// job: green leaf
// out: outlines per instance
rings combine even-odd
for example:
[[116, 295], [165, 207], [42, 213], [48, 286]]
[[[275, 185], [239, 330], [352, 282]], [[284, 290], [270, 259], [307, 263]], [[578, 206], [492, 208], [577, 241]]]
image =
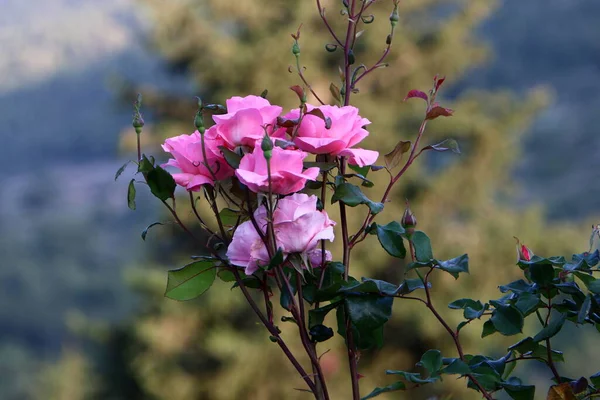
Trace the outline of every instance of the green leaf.
[[238, 169], [242, 158], [240, 155], [228, 149], [224, 146], [219, 146], [219, 148], [224, 157], [226, 161], [232, 168], [237, 169]]
[[348, 183], [342, 183], [337, 186], [331, 200], [332, 205], [338, 201], [341, 201], [350, 207], [354, 207], [363, 204], [368, 206], [372, 214], [377, 214], [383, 210], [384, 206], [383, 204], [374, 202], [366, 197], [359, 187]]
[[176, 184], [171, 174], [158, 165], [151, 171], [147, 173], [146, 178], [152, 194], [156, 197], [163, 201], [165, 201], [170, 198], [173, 198]]
[[516, 385], [505, 383], [500, 383], [508, 395], [514, 400], [533, 400], [535, 397], [535, 386], [529, 385]]
[[434, 150], [440, 152], [442, 152], [450, 150], [455, 153], [460, 154], [460, 151], [459, 146], [456, 140], [454, 139], [446, 139], [441, 142], [433, 145], [426, 146], [423, 150], [427, 150], [429, 149]]
[[522, 332], [524, 321], [523, 314], [515, 307], [511, 305], [506, 306], [498, 304], [491, 317], [490, 320], [493, 324], [495, 329], [502, 334], [508, 336], [517, 334]]
[[533, 284], [530, 284], [523, 280], [524, 279], [520, 279], [518, 280], [510, 283], [506, 285], [500, 286], [499, 287], [499, 288], [502, 293], [506, 293], [508, 291], [512, 291], [513, 293], [517, 293], [530, 292], [534, 290], [533, 288]]
[[393, 150], [387, 154], [384, 155], [384, 159], [386, 167], [390, 171], [397, 167], [402, 159], [403, 155], [404, 154], [410, 151], [411, 147], [411, 141], [402, 141], [402, 140], [398, 142]]
[[131, 210], [135, 210], [136, 209], [136, 205], [135, 201], [136, 193], [135, 184], [134, 186], [135, 179], [131, 179], [130, 184], [129, 182], [127, 197], [128, 206]]
[[507, 349], [516, 351], [522, 354], [527, 353], [531, 351], [534, 351], [539, 345], [535, 342], [534, 341], [532, 337], [528, 337], [524, 339], [509, 347], [510, 348]]
[[525, 316], [526, 316], [538, 309], [541, 304], [540, 299], [540, 295], [538, 294], [525, 293], [521, 293], [516, 301], [515, 305], [521, 312]]
[[[303, 164], [303, 168], [307, 169], [313, 167], [317, 167], [319, 168], [321, 173], [329, 171], [337, 166], [337, 162], [317, 162], [305, 161]], [[348, 165], [351, 167], [353, 166]]]
[[[547, 361], [548, 359], [548, 351], [546, 347], [542, 345], [538, 345], [531, 353], [527, 354], [527, 356], [536, 357]], [[555, 362], [564, 362], [564, 358], [562, 352], [556, 350], [552, 350], [552, 360]], [[544, 361], [539, 361], [542, 362]]]
[[[224, 282], [232, 282], [236, 281], [234, 273], [228, 268], [224, 267], [219, 267], [217, 270], [217, 276]], [[241, 278], [244, 279], [248, 278], [242, 270], [239, 270], [238, 272]]]
[[128, 164], [132, 162], [133, 161], [129, 160], [120, 167], [116, 172], [114, 179], [116, 181], [119, 177], [124, 171], [128, 165]]
[[232, 227], [236, 225], [238, 221], [242, 222], [245, 218], [242, 217], [242, 213], [240, 211], [234, 210], [230, 208], [224, 208], [219, 212], [219, 216], [224, 226]]
[[421, 231], [415, 231], [411, 236], [410, 240], [412, 241], [414, 248], [417, 261], [423, 262], [427, 262], [433, 259], [433, 254], [429, 237], [425, 233]]
[[340, 288], [339, 293], [374, 293], [381, 294], [392, 295], [397, 293], [398, 289], [395, 285], [385, 281], [368, 278], [362, 278], [362, 281], [349, 284]]
[[366, 396], [362, 397], [361, 400], [367, 400], [375, 397], [383, 393], [387, 393], [389, 392], [401, 390], [405, 390], [406, 386], [403, 382], [399, 381], [392, 384], [388, 385], [384, 387], [377, 387], [370, 393]]
[[591, 299], [592, 301], [591, 295], [588, 294], [585, 299], [578, 314], [577, 322], [580, 324], [584, 323], [591, 307]]
[[316, 325], [322, 324], [326, 316], [331, 310], [335, 309], [341, 305], [342, 301], [340, 300], [335, 302], [319, 308], [309, 310], [309, 329]]
[[[502, 379], [504, 380], [508, 378], [512, 373], [516, 367], [517, 362], [515, 361], [516, 362], [505, 363], [505, 369], [503, 373], [502, 374]], [[510, 351], [504, 361], [506, 361], [514, 356], [514, 352]]]
[[549, 324], [534, 336], [533, 341], [538, 342], [548, 339], [556, 335], [561, 329], [566, 319], [566, 314], [560, 314], [558, 318], [554, 318]]
[[343, 275], [345, 270], [345, 266], [339, 262], [331, 262], [326, 265], [323, 278], [322, 288], [327, 288], [335, 284], [343, 281]]
[[332, 328], [325, 326], [321, 324], [318, 324], [310, 327], [309, 333], [313, 342], [323, 342], [329, 339], [334, 336], [334, 332], [333, 332]]
[[406, 255], [406, 249], [405, 249], [402, 236], [405, 232], [404, 228], [396, 221], [392, 221], [386, 225], [381, 225], [375, 224], [376, 234], [381, 245], [392, 257], [404, 258]]
[[[254, 276], [250, 276], [244, 277], [245, 275], [241, 273], [239, 274], [243, 276], [241, 280], [245, 287], [247, 288], [258, 289], [262, 288], [263, 284], [261, 280]], [[231, 289], [233, 289], [240, 286], [237, 281], [236, 281], [232, 287]]]
[[600, 372], [599, 372], [595, 374], [591, 376], [590, 375], [590, 380], [595, 387], [600, 387]]
[[399, 375], [407, 381], [411, 383], [420, 384], [432, 383], [438, 380], [439, 376], [432, 377], [428, 378], [421, 378], [420, 373], [411, 373], [404, 371], [386, 370], [386, 375]]
[[168, 281], [165, 296], [171, 299], [182, 301], [190, 300], [199, 296], [209, 289], [216, 277], [216, 269], [213, 262], [207, 261], [198, 261], [189, 264], [180, 269], [168, 271]]
[[281, 265], [284, 261], [284, 257], [282, 248], [278, 248], [277, 252], [274, 254], [269, 263], [265, 268], [265, 270], [270, 270], [276, 267]]
[[442, 370], [441, 371], [442, 374], [453, 374], [464, 375], [472, 373], [469, 367], [465, 362], [458, 358], [453, 359], [449, 364], [449, 365]]
[[392, 297], [382, 297], [378, 295], [367, 294], [358, 296], [346, 296], [345, 300], [346, 309], [350, 319], [358, 331], [372, 331], [386, 323], [391, 315], [393, 299]]
[[587, 284], [587, 288], [593, 293], [596, 294], [600, 294], [600, 280], [598, 279], [594, 279], [596, 280], [591, 281]]
[[484, 323], [481, 337], [483, 338], [492, 334], [498, 331], [491, 320], [489, 320]]
[[361, 175], [364, 177], [366, 177], [371, 168], [370, 166], [358, 167], [360, 166], [354, 165], [350, 165], [349, 163], [348, 167], [352, 170]]
[[153, 157], [152, 160], [148, 159], [144, 153], [138, 165], [138, 173], [146, 174], [154, 169], [154, 161]]
[[280, 305], [285, 309], [289, 311], [291, 310], [291, 306], [293, 303], [293, 299], [296, 293], [296, 274], [292, 273], [289, 279], [292, 292], [284, 285], [284, 286], [280, 293]]
[[529, 266], [529, 271], [532, 281], [543, 287], [545, 287], [551, 284], [554, 278], [554, 269], [552, 264], [544, 263], [536, 263]]
[[449, 273], [457, 280], [459, 273], [463, 272], [468, 273], [468, 254], [464, 254], [460, 256], [446, 261], [442, 261], [437, 264], [437, 268], [438, 268]]
[[141, 235], [141, 238], [145, 241], [147, 234], [150, 228], [157, 225], [163, 225], [162, 223], [158, 222], [154, 222], [145, 228]]
[[487, 309], [488, 305], [486, 303], [485, 307], [480, 301], [476, 301], [471, 299], [459, 299], [449, 304], [448, 307], [452, 309], [464, 309], [464, 317], [467, 319], [473, 319], [480, 318]]
[[440, 350], [431, 349], [424, 353], [421, 359], [417, 364], [417, 366], [422, 366], [428, 371], [430, 375], [436, 375], [442, 367], [443, 363], [442, 362], [442, 358]]
[[[419, 278], [416, 278], [412, 279], [405, 279], [405, 280], [400, 286], [397, 291], [397, 294], [408, 294], [418, 289], [424, 289], [425, 287], [422, 280]], [[428, 283], [428, 287], [431, 287], [431, 283], [429, 281]]]

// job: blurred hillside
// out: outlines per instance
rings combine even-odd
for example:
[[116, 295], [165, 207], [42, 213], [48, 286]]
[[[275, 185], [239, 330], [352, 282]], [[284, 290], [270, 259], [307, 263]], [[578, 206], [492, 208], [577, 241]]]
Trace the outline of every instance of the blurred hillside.
[[[135, 296], [122, 281], [125, 266], [144, 262], [143, 252], [147, 250], [139, 238], [139, 231], [159, 216], [153, 203], [139, 198], [139, 212], [128, 212], [124, 199], [126, 179], [114, 185], [112, 177], [127, 155], [117, 153], [120, 131], [130, 123], [130, 107], [115, 96], [125, 80], [191, 95], [196, 89], [185, 76], [170, 74], [164, 61], [147, 46], [147, 33], [153, 29], [153, 16], [132, 0], [0, 0], [0, 140], [0, 166], [10, 171], [0, 177], [0, 255], [0, 399], [22, 399], [40, 360], [53, 358], [69, 336], [64, 321], [74, 309], [94, 318], [119, 321], [136, 309]], [[521, 187], [520, 204], [543, 203], [552, 219], [575, 215], [582, 220], [591, 213], [598, 214], [600, 166], [600, 137], [593, 119], [600, 102], [600, 46], [598, 42], [600, 7], [596, 0], [504, 0], [480, 28], [481, 38], [492, 46], [492, 61], [466, 74], [454, 89], [457, 95], [474, 88], [494, 89], [509, 88], [523, 94], [534, 85], [550, 85], [554, 93], [553, 104], [536, 119], [524, 142], [527, 155], [512, 175]]]

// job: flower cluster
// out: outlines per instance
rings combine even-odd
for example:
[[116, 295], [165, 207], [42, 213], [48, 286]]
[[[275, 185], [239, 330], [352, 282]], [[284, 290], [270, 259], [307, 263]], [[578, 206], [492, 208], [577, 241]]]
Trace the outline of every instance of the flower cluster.
[[[350, 164], [361, 166], [372, 165], [377, 160], [378, 152], [353, 147], [369, 135], [364, 128], [370, 121], [359, 116], [356, 107], [322, 106], [318, 108], [307, 104], [303, 110], [293, 110], [282, 117], [282, 108], [259, 96], [233, 97], [226, 101], [227, 113], [213, 116], [214, 125], [203, 133], [197, 131], [190, 135], [182, 135], [167, 139], [162, 148], [173, 156], [165, 165], [178, 168], [182, 172], [173, 174], [176, 183], [190, 191], [199, 191], [204, 184], [214, 186], [216, 182], [235, 177], [251, 191], [257, 193], [285, 196], [279, 199], [274, 208], [272, 218], [276, 244], [286, 257], [291, 254], [299, 254], [305, 266], [317, 267], [332, 259], [329, 252], [323, 253], [318, 246], [320, 239], [333, 241], [335, 221], [330, 220], [326, 212], [317, 210], [317, 197], [299, 193], [305, 186], [307, 181], [316, 181], [320, 171], [317, 167], [305, 168], [303, 163], [308, 154], [316, 155], [345, 156]], [[260, 205], [254, 213], [254, 222], [246, 221], [237, 227], [227, 253], [228, 258], [233, 265], [244, 267], [247, 275], [270, 262], [264, 238], [267, 234], [268, 213], [266, 205]], [[242, 156], [238, 167], [234, 168], [226, 160], [224, 151], [230, 151]], [[265, 140], [271, 140], [272, 147], [266, 155], [260, 143]], [[280, 139], [283, 147], [278, 147], [276, 139]]]
[[[318, 108], [307, 104], [306, 113], [302, 116], [299, 109], [293, 110], [280, 119], [282, 108], [259, 96], [233, 97], [226, 101], [227, 113], [213, 116], [214, 125], [202, 135], [197, 131], [190, 135], [182, 135], [167, 139], [162, 148], [173, 156], [166, 165], [180, 169], [181, 173], [173, 174], [176, 183], [190, 191], [198, 191], [204, 184], [213, 185], [217, 182], [235, 176], [254, 193], [268, 193], [267, 162], [259, 144], [266, 133], [274, 141], [281, 138], [286, 144], [286, 149], [274, 147], [270, 161], [271, 190], [273, 194], [287, 195], [302, 190], [308, 180], [315, 180], [319, 172], [318, 168], [303, 169], [303, 162], [308, 153], [315, 155], [326, 154], [333, 156], [346, 156], [350, 164], [361, 166], [374, 164], [378, 156], [377, 152], [353, 147], [369, 135], [364, 128], [370, 121], [358, 115], [358, 109], [350, 106], [342, 107], [325, 105], [320, 107], [321, 117], [312, 112]], [[234, 170], [226, 161], [222, 149], [243, 154], [239, 167]], [[294, 130], [278, 125], [278, 119], [298, 122]], [[290, 141], [284, 140], [294, 131]]]

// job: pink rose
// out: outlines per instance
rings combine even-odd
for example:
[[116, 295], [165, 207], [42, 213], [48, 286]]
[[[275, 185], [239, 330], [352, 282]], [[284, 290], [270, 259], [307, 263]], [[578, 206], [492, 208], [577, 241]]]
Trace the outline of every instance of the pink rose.
[[[232, 241], [229, 246], [227, 252], [227, 256], [232, 264], [237, 266], [244, 267], [246, 275], [251, 275], [261, 266], [267, 265], [270, 261], [267, 249], [263, 241], [257, 232], [251, 221], [246, 221], [238, 226], [234, 234]], [[263, 235], [266, 228], [266, 219], [257, 220], [259, 226], [263, 227]]]
[[281, 112], [283, 108], [271, 105], [268, 100], [258, 96], [250, 96], [242, 97], [234, 96], [226, 101], [227, 109], [227, 114], [221, 115], [214, 115], [213, 119], [216, 124], [217, 134], [224, 142], [227, 148], [231, 150], [239, 146], [245, 146], [254, 147], [256, 141], [261, 139], [265, 133], [264, 125], [272, 125], [267, 131], [272, 134], [272, 128]]
[[[171, 166], [180, 169], [182, 173], [174, 173], [173, 177], [178, 185], [185, 187], [189, 191], [198, 191], [202, 185], [207, 184], [213, 186], [215, 179], [220, 180], [224, 179], [233, 175], [233, 170], [227, 163], [223, 157], [218, 147], [224, 144], [215, 134], [215, 130], [212, 128], [205, 132], [205, 143], [206, 161], [203, 156], [201, 134], [197, 131], [190, 135], [184, 134], [174, 137], [166, 139], [162, 147], [165, 152], [169, 152], [174, 158], [170, 159], [162, 166]], [[213, 175], [206, 166], [207, 163], [210, 167]]]
[[[350, 164], [362, 166], [375, 164], [379, 152], [352, 147], [368, 136], [368, 131], [362, 128], [370, 123], [369, 119], [358, 116], [358, 109], [351, 106], [340, 107], [328, 105], [324, 105], [319, 107], [325, 117], [328, 117], [331, 121], [330, 129], [326, 129], [324, 120], [317, 116], [308, 114], [304, 116], [293, 141], [299, 148], [312, 154], [330, 154], [334, 156], [347, 156]], [[285, 115], [285, 119], [299, 119], [299, 108]], [[315, 106], [307, 105], [309, 111], [314, 110]]]
[[[336, 223], [330, 219], [325, 211], [316, 210], [317, 197], [297, 193], [291, 196], [279, 200], [273, 215], [275, 236], [278, 248], [282, 249], [285, 257], [292, 253], [299, 253], [304, 260], [309, 260], [313, 267], [321, 266], [322, 256], [319, 244], [320, 240], [334, 240], [334, 234], [333, 227]], [[267, 250], [264, 244], [251, 221], [246, 221], [237, 228], [227, 252], [227, 256], [233, 265], [244, 267], [247, 275], [251, 275], [261, 266], [267, 265], [270, 261]], [[266, 234], [267, 216], [266, 207], [262, 206], [256, 210], [254, 217], [263, 234]], [[326, 250], [326, 261], [331, 261], [331, 253]]]
[[283, 249], [285, 253], [300, 253], [308, 257], [313, 265], [314, 266], [321, 264], [321, 253], [319, 248], [318, 253], [318, 263], [312, 262], [317, 260], [313, 251], [317, 249], [320, 240], [325, 240], [334, 241], [334, 235], [333, 227], [336, 223], [331, 220], [326, 212], [317, 210], [317, 197], [313, 195], [309, 196], [306, 194], [296, 193], [291, 196], [282, 199], [277, 203], [277, 207], [273, 214], [275, 235], [277, 240], [277, 245]]
[[[315, 167], [309, 168], [303, 171], [303, 160], [307, 154], [298, 150], [285, 150], [275, 146], [272, 151], [272, 157], [270, 160], [272, 193], [277, 194], [285, 195], [299, 191], [303, 189], [307, 180], [315, 180], [319, 173], [319, 168]], [[256, 146], [253, 153], [248, 153], [242, 157], [239, 167], [235, 172], [239, 180], [244, 184], [252, 191], [256, 193], [260, 192], [267, 193], [269, 188], [268, 183], [267, 163], [262, 150], [260, 146]]]

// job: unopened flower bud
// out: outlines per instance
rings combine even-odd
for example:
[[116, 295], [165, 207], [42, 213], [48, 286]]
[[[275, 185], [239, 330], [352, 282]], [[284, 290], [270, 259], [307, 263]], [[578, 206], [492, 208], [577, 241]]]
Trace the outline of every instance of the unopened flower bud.
[[397, 6], [395, 6], [389, 18], [392, 28], [395, 28], [399, 20], [399, 16]]
[[417, 226], [417, 221], [416, 217], [410, 209], [410, 208], [407, 204], [407, 208], [406, 208], [402, 217], [401, 222], [402, 227], [408, 230], [409, 229], [413, 229]]
[[517, 242], [517, 257], [518, 255], [517, 262], [518, 262], [522, 260], [527, 261], [531, 261], [532, 258], [534, 254], [528, 247], [522, 244], [521, 243], [519, 239], [515, 237], [515, 238]]
[[145, 123], [143, 118], [141, 114], [138, 112], [136, 112], [133, 119], [132, 124], [137, 134], [140, 134]]
[[299, 42], [294, 42], [293, 46], [292, 47], [292, 53], [296, 56], [298, 56], [300, 53], [300, 47], [298, 43]]
[[200, 110], [198, 110], [194, 119], [194, 124], [196, 128], [200, 134], [204, 134], [205, 132], [205, 127], [204, 125], [202, 111]]
[[269, 160], [272, 156], [273, 143], [271, 139], [268, 135], [265, 135], [262, 140], [261, 144], [261, 148], [264, 154], [265, 159]]

